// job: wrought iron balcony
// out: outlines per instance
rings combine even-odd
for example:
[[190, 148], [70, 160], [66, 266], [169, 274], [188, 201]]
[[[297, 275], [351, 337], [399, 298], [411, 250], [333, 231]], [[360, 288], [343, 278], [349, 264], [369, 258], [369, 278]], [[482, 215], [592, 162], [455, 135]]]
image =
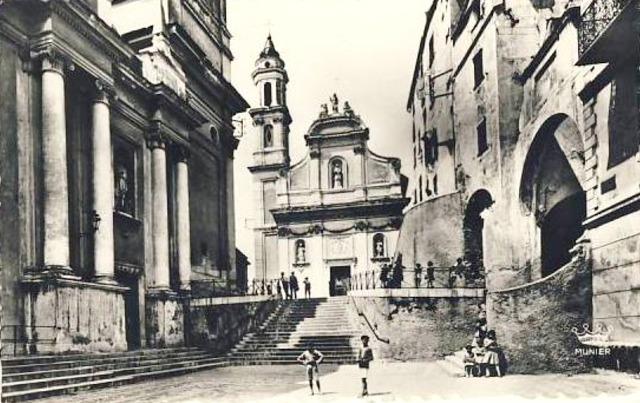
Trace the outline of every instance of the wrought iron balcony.
[[609, 62], [618, 58], [628, 56], [631, 41], [635, 41], [633, 23], [633, 17], [636, 12], [637, 0], [594, 0], [583, 13], [579, 31], [579, 64], [583, 65]]

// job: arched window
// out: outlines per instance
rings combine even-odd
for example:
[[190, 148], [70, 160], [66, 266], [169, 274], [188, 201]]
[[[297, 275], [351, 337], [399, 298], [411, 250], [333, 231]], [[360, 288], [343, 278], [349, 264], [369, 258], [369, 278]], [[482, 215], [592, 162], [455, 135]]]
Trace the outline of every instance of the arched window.
[[282, 82], [278, 82], [276, 85], [276, 103], [277, 101], [278, 105], [282, 105], [284, 104], [283, 89], [283, 84]]
[[338, 189], [346, 188], [346, 166], [341, 159], [336, 158], [331, 161], [329, 166], [330, 170], [330, 180], [331, 188]]
[[295, 259], [296, 263], [305, 263], [306, 261], [306, 248], [305, 241], [301, 239], [300, 239], [296, 241], [295, 246]]
[[264, 96], [263, 98], [265, 107], [266, 106], [271, 106], [272, 102], [272, 86], [270, 82], [266, 82], [264, 85]]
[[373, 236], [373, 254], [374, 258], [381, 258], [386, 256], [386, 250], [385, 239], [384, 234], [380, 233], [378, 233]]
[[273, 127], [268, 124], [264, 126], [263, 131], [263, 140], [264, 148], [269, 148], [273, 146]]

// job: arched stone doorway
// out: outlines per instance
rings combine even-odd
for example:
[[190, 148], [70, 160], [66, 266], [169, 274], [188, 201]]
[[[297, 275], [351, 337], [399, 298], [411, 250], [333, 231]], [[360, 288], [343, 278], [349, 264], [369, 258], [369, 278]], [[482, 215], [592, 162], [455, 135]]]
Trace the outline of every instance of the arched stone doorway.
[[565, 115], [557, 115], [550, 118], [541, 126], [528, 151], [524, 166], [520, 190], [520, 199], [525, 209], [535, 220], [539, 236], [539, 262], [542, 276], [550, 275], [570, 261], [570, 251], [584, 231], [582, 224], [586, 216], [586, 198], [580, 180], [583, 174], [584, 159], [582, 138], [574, 121]]
[[463, 221], [464, 253], [464, 258], [469, 264], [472, 273], [478, 274], [484, 268], [484, 241], [483, 237], [484, 223], [482, 212], [491, 206], [494, 202], [492, 196], [487, 190], [482, 189], [475, 192], [470, 198], [467, 204]]

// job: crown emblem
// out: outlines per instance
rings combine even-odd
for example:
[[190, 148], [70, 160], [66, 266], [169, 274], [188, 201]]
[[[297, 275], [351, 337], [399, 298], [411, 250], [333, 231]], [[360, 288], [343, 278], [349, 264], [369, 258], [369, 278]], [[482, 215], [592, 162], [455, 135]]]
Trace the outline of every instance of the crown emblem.
[[577, 336], [579, 342], [583, 344], [598, 344], [608, 342], [611, 334], [611, 330], [607, 328], [605, 324], [599, 323], [595, 325], [593, 332], [589, 330], [589, 325], [584, 323], [580, 332], [577, 327], [572, 327], [571, 332]]

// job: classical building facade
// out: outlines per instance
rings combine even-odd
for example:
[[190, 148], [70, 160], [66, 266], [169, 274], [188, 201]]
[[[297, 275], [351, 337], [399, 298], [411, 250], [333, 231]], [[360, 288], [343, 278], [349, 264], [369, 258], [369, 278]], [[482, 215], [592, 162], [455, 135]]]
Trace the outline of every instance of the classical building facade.
[[[531, 1], [435, 0], [428, 11], [407, 108], [413, 114], [416, 167], [411, 179], [414, 200], [405, 217], [397, 250], [406, 256], [405, 262], [423, 263], [430, 258], [449, 266], [456, 255], [486, 270], [490, 327], [494, 326], [519, 365], [535, 358], [527, 353], [521, 338], [533, 331], [545, 332], [546, 344], [566, 347], [546, 352], [567, 367], [578, 364], [572, 349], [586, 335], [580, 330], [584, 324], [601, 335], [600, 342], [614, 347], [640, 344], [634, 274], [638, 267], [640, 178], [638, 112], [638, 3], [634, 1]], [[438, 174], [438, 194], [433, 193], [433, 177]], [[440, 186], [440, 177], [454, 178], [448, 185]], [[415, 242], [427, 246], [414, 254]], [[448, 233], [446, 242], [433, 241]]]
[[319, 116], [311, 125], [305, 137], [308, 150], [306, 156], [293, 165], [289, 161], [289, 125], [291, 121], [286, 99], [286, 87], [288, 79], [284, 63], [269, 38], [257, 61], [253, 77], [260, 94], [260, 106], [249, 111], [256, 128], [254, 160], [249, 169], [254, 176], [254, 198], [257, 208], [257, 225], [255, 229], [255, 259], [257, 280], [277, 279], [283, 271], [287, 276], [294, 271], [301, 282], [307, 276], [312, 284], [312, 296], [335, 295], [346, 291], [346, 279], [354, 275], [361, 275], [386, 262], [395, 249], [398, 229], [402, 220], [402, 210], [408, 201], [404, 196], [404, 188], [399, 159], [379, 156], [368, 149], [369, 130], [346, 101], [341, 111], [335, 93], [330, 100], [332, 105], [323, 104]]
[[152, 2], [132, 0], [56, 1], [42, 2], [3, 2], [0, 6], [0, 85], [3, 95], [0, 100], [1, 200], [5, 218], [1, 224], [2, 263], [3, 341], [16, 344], [16, 351], [122, 350], [140, 347], [184, 344], [184, 303], [188, 300], [190, 284], [201, 276], [234, 279], [236, 258], [233, 201], [233, 154], [238, 142], [233, 135], [232, 115], [249, 107], [229, 82], [230, 51], [224, 1], [174, 1]]

